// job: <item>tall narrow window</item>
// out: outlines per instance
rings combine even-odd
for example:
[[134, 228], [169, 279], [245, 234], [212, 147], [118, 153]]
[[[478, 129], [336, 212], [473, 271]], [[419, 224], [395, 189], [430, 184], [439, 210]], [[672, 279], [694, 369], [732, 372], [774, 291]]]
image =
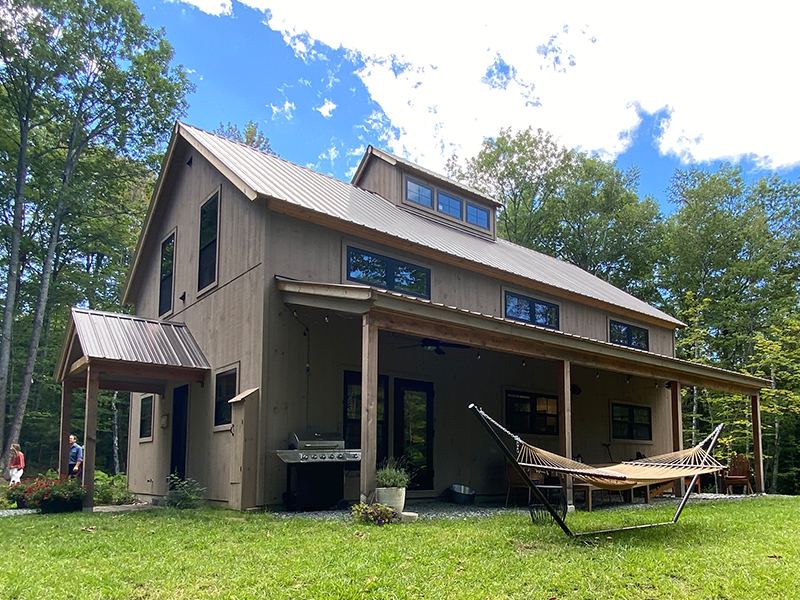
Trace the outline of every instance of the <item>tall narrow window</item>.
[[609, 340], [614, 343], [644, 350], [649, 350], [649, 333], [647, 329], [612, 320], [610, 323], [610, 333]]
[[[362, 377], [361, 372], [351, 371], [344, 371], [344, 439], [346, 448], [361, 448], [361, 385]], [[388, 457], [388, 387], [389, 381], [387, 375], [379, 375], [378, 386], [377, 413], [376, 417], [377, 425], [377, 464], [379, 465]]]
[[199, 266], [198, 291], [203, 289], [216, 282], [217, 256], [217, 235], [219, 194], [215, 193], [201, 208], [199, 246]]
[[146, 396], [141, 399], [140, 404], [140, 425], [139, 438], [152, 438], [153, 406], [153, 396]]
[[166, 314], [172, 309], [173, 285], [174, 259], [175, 233], [173, 233], [162, 243], [161, 248], [160, 284], [159, 293], [159, 316]]
[[236, 396], [237, 382], [237, 370], [234, 368], [218, 374], [217, 373], [215, 385], [215, 395], [214, 426], [230, 424], [232, 420], [231, 406], [228, 401]]

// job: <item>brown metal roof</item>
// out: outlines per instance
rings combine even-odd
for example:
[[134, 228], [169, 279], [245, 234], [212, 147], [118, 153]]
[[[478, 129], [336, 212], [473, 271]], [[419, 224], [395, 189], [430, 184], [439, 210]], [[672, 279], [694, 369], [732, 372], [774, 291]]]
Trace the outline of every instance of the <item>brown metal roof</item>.
[[682, 322], [606, 282], [571, 264], [501, 239], [491, 240], [436, 222], [404, 209], [376, 194], [272, 155], [266, 154], [244, 144], [180, 123], [176, 130], [217, 166], [250, 198], [261, 196], [278, 199], [303, 208], [352, 223], [388, 238], [394, 238], [429, 248], [454, 257], [527, 279], [535, 289], [538, 284], [588, 298], [648, 317], [672, 326], [684, 326]]

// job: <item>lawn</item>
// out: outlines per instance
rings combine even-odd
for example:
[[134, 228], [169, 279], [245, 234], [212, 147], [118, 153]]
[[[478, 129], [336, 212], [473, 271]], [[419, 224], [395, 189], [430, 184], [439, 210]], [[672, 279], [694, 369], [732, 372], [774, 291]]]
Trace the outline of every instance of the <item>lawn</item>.
[[[0, 598], [26, 600], [91, 598], [150, 599], [170, 598], [383, 599], [405, 598], [510, 599], [765, 599], [800, 598], [800, 498], [762, 497], [738, 501], [690, 503], [678, 525], [570, 540], [555, 526], [534, 526], [523, 513], [511, 513], [489, 518], [425, 521], [380, 527], [339, 521], [316, 521], [300, 518], [284, 519], [268, 514], [242, 514], [210, 509], [195, 511], [157, 510], [115, 514], [34, 515], [0, 519]], [[568, 524], [578, 531], [670, 519], [674, 508], [666, 507], [570, 514]]]

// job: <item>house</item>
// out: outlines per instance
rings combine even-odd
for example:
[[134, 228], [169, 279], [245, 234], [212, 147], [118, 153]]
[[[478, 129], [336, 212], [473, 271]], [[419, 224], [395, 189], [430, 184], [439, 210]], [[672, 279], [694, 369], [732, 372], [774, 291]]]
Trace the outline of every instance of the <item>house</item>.
[[[56, 372], [63, 386], [62, 423], [70, 423], [72, 388], [87, 388], [85, 480], [92, 485], [97, 389], [132, 390], [128, 456], [130, 490], [145, 498], [158, 499], [166, 493], [169, 472], [198, 480], [210, 500], [235, 509], [288, 503], [302, 474], [313, 495], [322, 487], [341, 486], [335, 493], [351, 501], [371, 497], [377, 463], [388, 456], [405, 456], [417, 470], [410, 497], [437, 497], [453, 483], [469, 485], [480, 494], [503, 494], [506, 489], [504, 458], [466, 408], [473, 402], [534, 445], [594, 464], [665, 452], [682, 447], [680, 386], [694, 385], [746, 395], [752, 404], [757, 489], [763, 490], [759, 401], [762, 379], [674, 358], [674, 332], [682, 322], [574, 266], [497, 238], [495, 224], [499, 203], [481, 193], [379, 149], [368, 148], [350, 184], [182, 123], [176, 124], [130, 271], [123, 301], [134, 306], [136, 317], [74, 309]], [[361, 460], [340, 465], [331, 477], [283, 462], [276, 451], [288, 449], [290, 434], [330, 432], [361, 452]], [[62, 425], [63, 449], [69, 431]]]

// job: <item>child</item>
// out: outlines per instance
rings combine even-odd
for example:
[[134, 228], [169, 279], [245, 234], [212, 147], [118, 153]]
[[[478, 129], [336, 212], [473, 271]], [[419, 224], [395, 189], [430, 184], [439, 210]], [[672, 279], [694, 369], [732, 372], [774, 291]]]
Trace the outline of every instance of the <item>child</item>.
[[10, 477], [9, 487], [10, 486], [20, 483], [25, 465], [25, 460], [24, 455], [21, 451], [19, 444], [15, 443], [11, 445], [12, 455], [9, 465], [11, 479]]

